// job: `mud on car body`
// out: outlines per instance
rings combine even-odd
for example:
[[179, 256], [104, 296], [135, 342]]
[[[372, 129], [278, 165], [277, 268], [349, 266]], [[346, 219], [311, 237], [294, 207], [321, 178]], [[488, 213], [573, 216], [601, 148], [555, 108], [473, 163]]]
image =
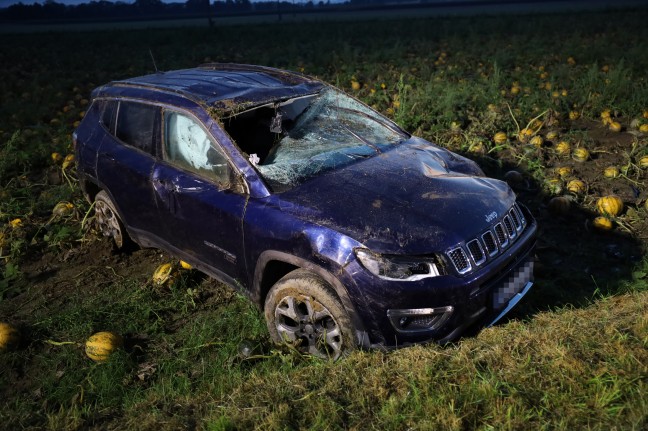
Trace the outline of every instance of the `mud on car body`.
[[314, 355], [335, 358], [354, 347], [398, 346], [416, 342], [456, 340], [467, 328], [488, 324], [502, 317], [531, 287], [536, 222], [505, 183], [485, 176], [475, 163], [407, 133], [387, 118], [326, 83], [300, 74], [257, 66], [229, 64], [209, 64], [197, 68], [160, 73], [109, 83], [93, 91], [90, 109], [74, 135], [80, 183], [89, 201], [95, 202], [97, 223], [119, 248], [132, 241], [144, 247], [160, 247], [248, 295], [264, 312], [271, 337], [278, 342], [287, 341]]

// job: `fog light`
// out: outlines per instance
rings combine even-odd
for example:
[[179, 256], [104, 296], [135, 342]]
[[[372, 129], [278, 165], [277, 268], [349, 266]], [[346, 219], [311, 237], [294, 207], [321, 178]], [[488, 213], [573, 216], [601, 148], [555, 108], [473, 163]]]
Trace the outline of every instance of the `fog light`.
[[393, 309], [387, 310], [387, 315], [392, 325], [397, 332], [406, 333], [422, 332], [435, 330], [441, 327], [448, 319], [451, 315], [454, 309], [451, 305], [444, 307], [429, 308], [413, 309]]

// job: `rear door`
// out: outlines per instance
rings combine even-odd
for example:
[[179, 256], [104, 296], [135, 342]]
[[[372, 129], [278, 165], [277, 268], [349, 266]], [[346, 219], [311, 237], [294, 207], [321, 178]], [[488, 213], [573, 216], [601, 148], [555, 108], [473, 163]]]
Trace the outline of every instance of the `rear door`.
[[97, 169], [97, 176], [100, 183], [113, 199], [129, 231], [137, 236], [152, 234], [158, 236], [162, 233], [151, 183], [151, 177], [156, 160], [160, 140], [161, 108], [157, 106], [138, 102], [126, 101], [115, 102], [116, 113], [115, 121], [110, 134], [106, 134], [99, 150]]
[[187, 255], [208, 266], [217, 275], [229, 282], [244, 277], [245, 267], [243, 251], [242, 220], [247, 199], [241, 180], [225, 153], [201, 122], [189, 113], [165, 109], [162, 116], [163, 144], [162, 162], [155, 166], [153, 177], [153, 185], [161, 219], [167, 230], [170, 243]]

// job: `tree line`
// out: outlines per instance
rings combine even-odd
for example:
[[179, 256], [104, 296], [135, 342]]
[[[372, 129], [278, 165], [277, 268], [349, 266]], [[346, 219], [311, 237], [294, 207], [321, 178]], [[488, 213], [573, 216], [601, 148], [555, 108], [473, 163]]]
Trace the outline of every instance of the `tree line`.
[[166, 3], [160, 0], [135, 0], [134, 4], [121, 1], [96, 0], [76, 5], [68, 5], [52, 0], [45, 0], [44, 4], [36, 3], [30, 4], [18, 3], [0, 10], [0, 20], [11, 21], [40, 20], [81, 20], [92, 19], [96, 20], [115, 19], [140, 19], [209, 16], [219, 16], [233, 14], [279, 13], [315, 10], [326, 10], [384, 4], [384, 0], [350, 0], [333, 3], [329, 0], [310, 1], [298, 0], [280, 0], [252, 2], [248, 0], [218, 0], [211, 2], [207, 0], [187, 0], [183, 3]]

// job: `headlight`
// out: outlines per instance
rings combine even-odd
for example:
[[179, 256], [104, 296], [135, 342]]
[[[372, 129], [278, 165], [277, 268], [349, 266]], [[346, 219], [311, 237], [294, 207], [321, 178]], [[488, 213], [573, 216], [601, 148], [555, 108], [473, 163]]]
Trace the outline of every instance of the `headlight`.
[[375, 253], [367, 249], [358, 248], [354, 250], [357, 257], [365, 268], [373, 274], [383, 279], [389, 280], [408, 281], [415, 281], [430, 277], [435, 277], [441, 275], [442, 273], [434, 257], [426, 257], [422, 258], [414, 257], [406, 257], [390, 255], [383, 255]]

